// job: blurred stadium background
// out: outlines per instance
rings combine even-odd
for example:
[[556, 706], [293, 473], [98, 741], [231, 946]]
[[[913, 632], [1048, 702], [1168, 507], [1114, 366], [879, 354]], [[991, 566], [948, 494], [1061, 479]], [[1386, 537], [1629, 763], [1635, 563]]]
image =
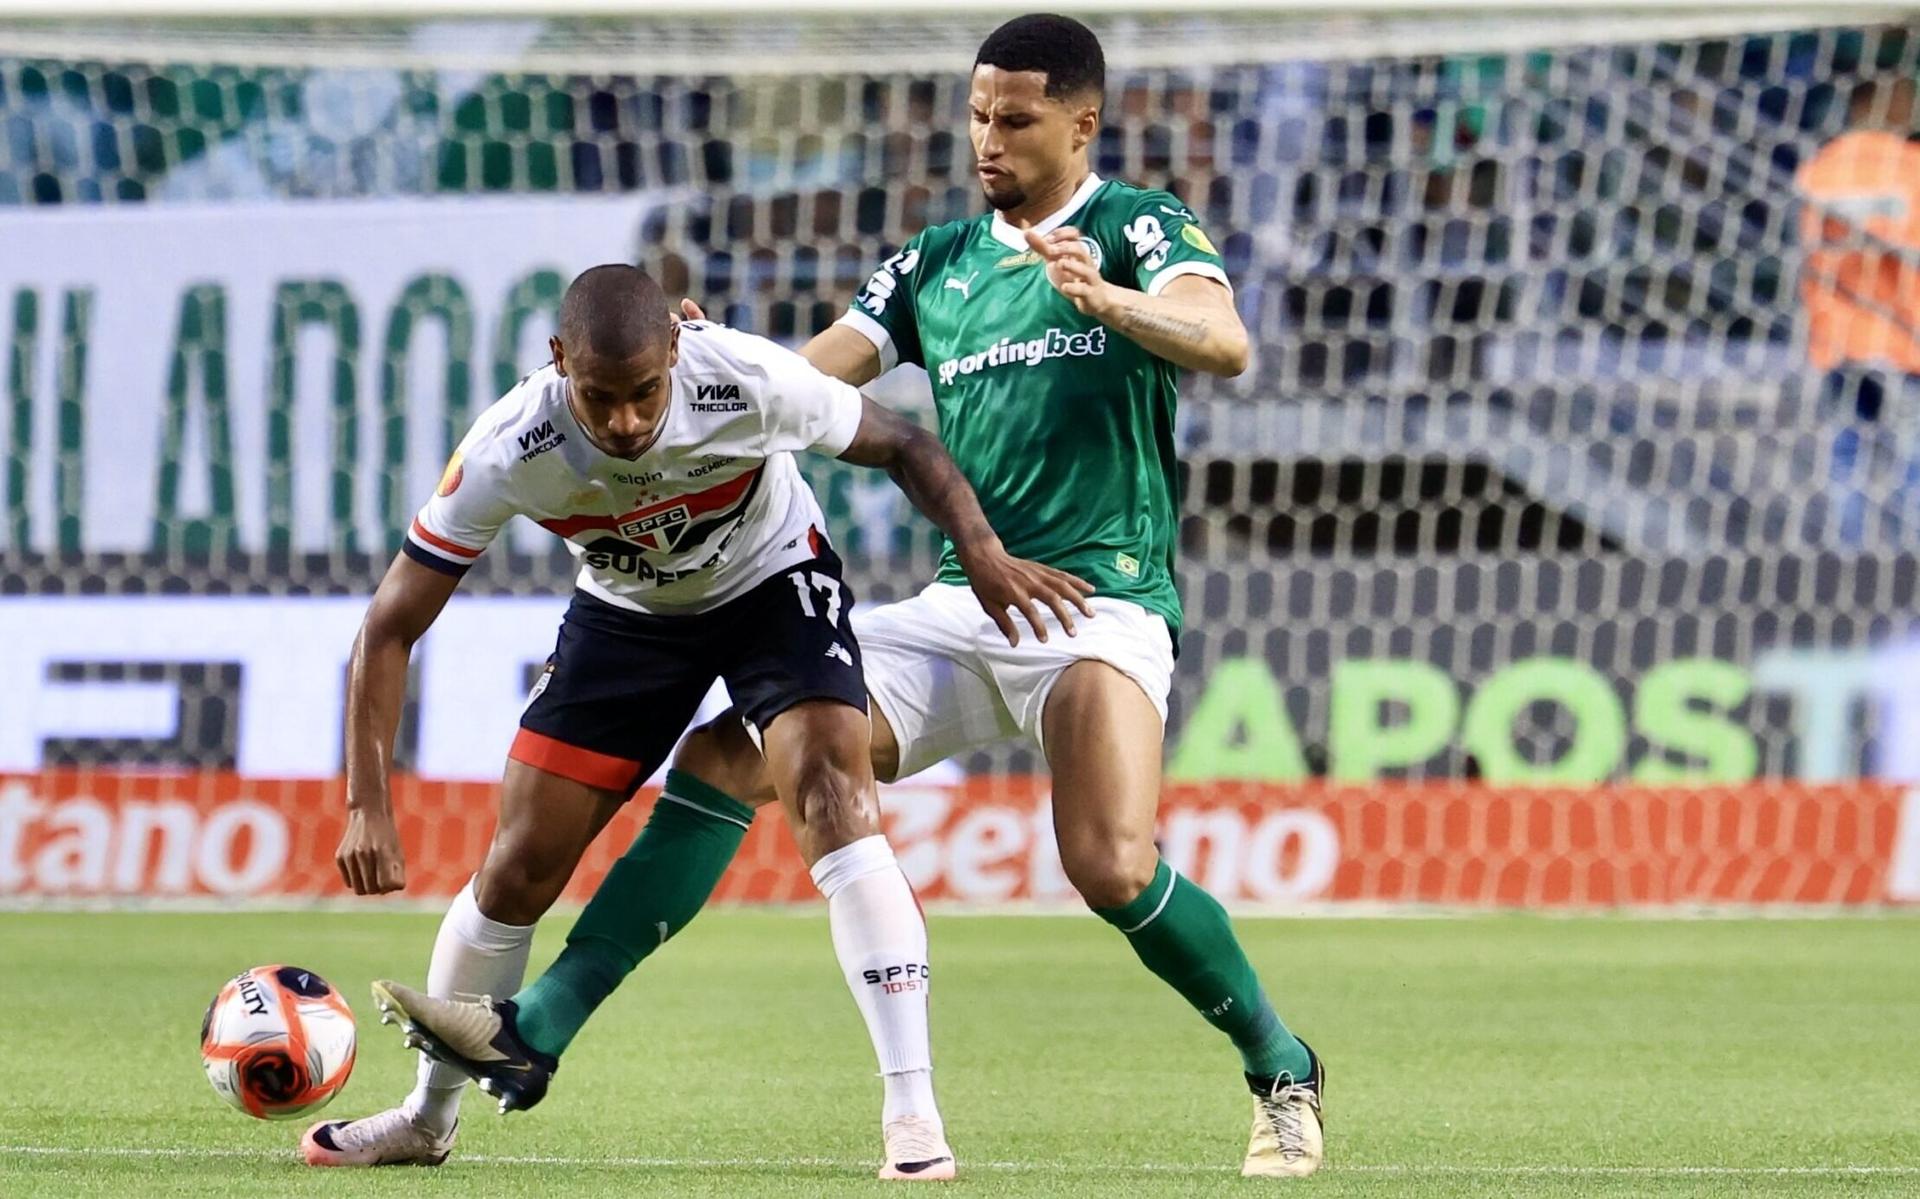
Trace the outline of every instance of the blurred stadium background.
[[[1187, 634], [1172, 701], [1164, 843], [1175, 864], [1241, 906], [1893, 905], [1920, 891], [1920, 383], [1920, 10], [1896, 4], [1302, 3], [1064, 5], [1102, 33], [1112, 67], [1096, 170], [1180, 194], [1225, 250], [1256, 360], [1239, 380], [1188, 379], [1181, 412]], [[796, 344], [834, 319], [876, 263], [921, 226], [981, 210], [965, 132], [965, 68], [999, 6], [653, 5], [414, 3], [383, 6], [174, 5], [175, 18], [0, 5], [0, 457], [0, 900], [333, 896], [343, 665], [363, 601], [469, 419], [537, 364], [565, 280], [597, 261], [635, 260], [730, 324]], [[414, 895], [450, 894], [479, 860], [505, 745], [571, 583], [560, 547], [529, 525], [487, 557], [421, 651], [399, 755]], [[889, 795], [895, 843], [923, 895], [960, 901], [1065, 903], [1032, 752], [1013, 746], [947, 765]], [[935, 543], [885, 480], [807, 461], [863, 599], [899, 598], [931, 576]], [[725, 886], [733, 899], [804, 899], [812, 889], [769, 819]], [[924, 415], [926, 378], [906, 369], [874, 390]], [[623, 819], [579, 881], [582, 895], [636, 826]]]

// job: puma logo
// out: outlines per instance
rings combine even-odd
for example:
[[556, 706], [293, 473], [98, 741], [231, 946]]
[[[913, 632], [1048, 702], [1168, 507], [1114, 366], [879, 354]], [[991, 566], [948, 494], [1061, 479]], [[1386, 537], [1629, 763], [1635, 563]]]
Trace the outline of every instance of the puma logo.
[[970, 290], [971, 284], [980, 272], [976, 270], [963, 280], [954, 278], [945, 279], [945, 288], [960, 291], [965, 299], [970, 299]]

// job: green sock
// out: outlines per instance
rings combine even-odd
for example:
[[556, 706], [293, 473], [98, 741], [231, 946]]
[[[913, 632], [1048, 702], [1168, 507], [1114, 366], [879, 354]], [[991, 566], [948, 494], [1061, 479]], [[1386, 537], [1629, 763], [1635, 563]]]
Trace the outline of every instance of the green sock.
[[518, 1033], [530, 1047], [556, 1057], [563, 1052], [594, 1011], [644, 958], [691, 921], [704, 905], [743, 841], [754, 810], [689, 774], [672, 769], [653, 813], [632, 846], [607, 874], [570, 932], [566, 947], [542, 976], [515, 995]]
[[1099, 916], [1122, 932], [1147, 968], [1172, 987], [1212, 1025], [1227, 1034], [1243, 1058], [1245, 1073], [1265, 1078], [1285, 1072], [1304, 1080], [1311, 1065], [1307, 1050], [1282, 1023], [1269, 1002], [1220, 904], [1199, 885], [1182, 878], [1162, 859], [1152, 881], [1140, 895], [1122, 908], [1094, 909]]

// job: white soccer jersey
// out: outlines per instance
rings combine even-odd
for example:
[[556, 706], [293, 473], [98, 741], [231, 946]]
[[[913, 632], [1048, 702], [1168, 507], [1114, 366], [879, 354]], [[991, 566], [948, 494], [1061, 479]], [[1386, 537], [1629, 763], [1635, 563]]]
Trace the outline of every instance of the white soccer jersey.
[[580, 566], [576, 585], [601, 600], [636, 611], [685, 614], [713, 608], [780, 570], [815, 557], [826, 536], [819, 505], [792, 458], [792, 451], [814, 450], [836, 457], [850, 445], [862, 420], [859, 390], [819, 372], [797, 354], [760, 337], [705, 322], [682, 322], [665, 422], [651, 448], [634, 460], [607, 456], [592, 445], [571, 411], [569, 383], [550, 365], [531, 374], [479, 417], [451, 459], [439, 488], [411, 524], [405, 550], [413, 559], [444, 573], [464, 574], [513, 515], [524, 515], [566, 540]]

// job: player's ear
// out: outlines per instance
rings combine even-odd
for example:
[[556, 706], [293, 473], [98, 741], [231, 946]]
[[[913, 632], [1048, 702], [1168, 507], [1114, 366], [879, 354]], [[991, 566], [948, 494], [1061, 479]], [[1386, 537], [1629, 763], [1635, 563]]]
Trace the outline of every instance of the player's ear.
[[667, 356], [667, 366], [669, 370], [677, 363], [678, 353], [678, 344], [681, 330], [679, 322], [675, 321], [671, 326], [669, 336], [669, 344]]
[[549, 347], [552, 361], [559, 375], [564, 378], [567, 374], [563, 344], [557, 336], [549, 336]]
[[1075, 152], [1082, 150], [1094, 140], [1098, 133], [1100, 113], [1097, 104], [1088, 104], [1080, 110], [1075, 120], [1073, 138], [1073, 148]]

